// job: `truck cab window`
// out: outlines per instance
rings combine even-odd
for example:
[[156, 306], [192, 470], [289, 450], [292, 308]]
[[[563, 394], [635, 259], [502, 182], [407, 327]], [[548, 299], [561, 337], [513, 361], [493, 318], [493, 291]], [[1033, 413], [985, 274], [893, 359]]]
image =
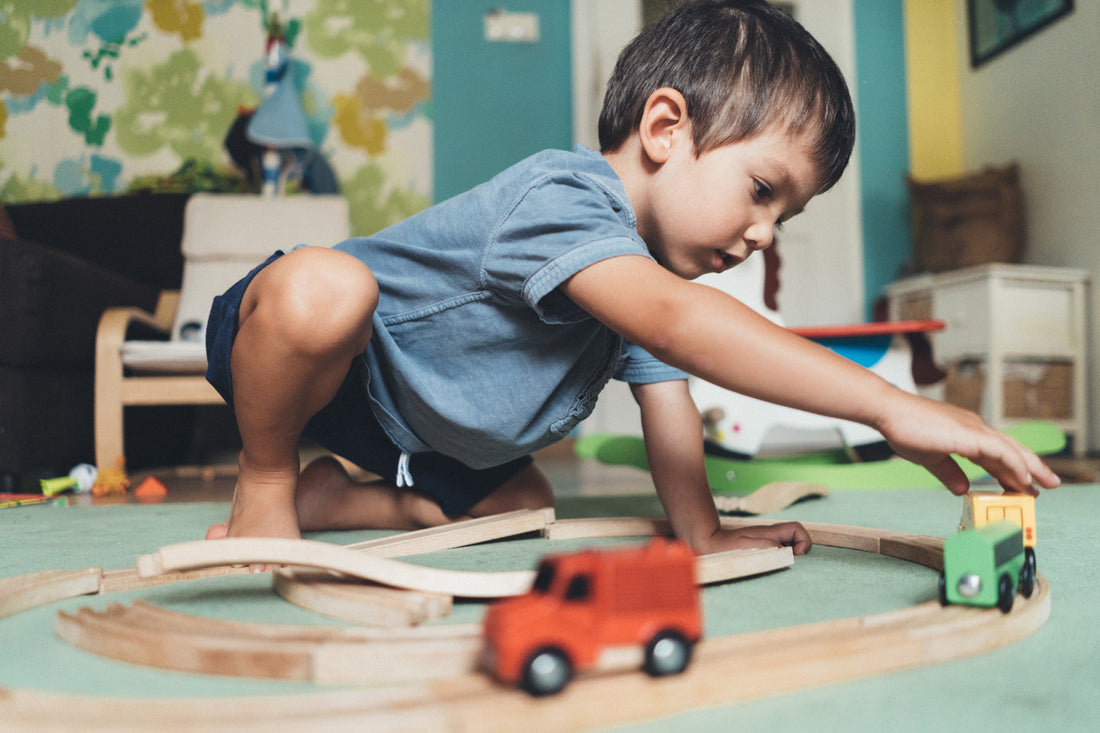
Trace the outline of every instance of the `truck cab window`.
[[553, 582], [555, 574], [555, 567], [551, 564], [543, 564], [539, 566], [534, 582], [532, 586], [532, 591], [537, 593], [544, 594], [548, 592]]
[[570, 582], [566, 591], [565, 600], [570, 601], [583, 601], [587, 599], [590, 593], [590, 576], [582, 574], [573, 578]]

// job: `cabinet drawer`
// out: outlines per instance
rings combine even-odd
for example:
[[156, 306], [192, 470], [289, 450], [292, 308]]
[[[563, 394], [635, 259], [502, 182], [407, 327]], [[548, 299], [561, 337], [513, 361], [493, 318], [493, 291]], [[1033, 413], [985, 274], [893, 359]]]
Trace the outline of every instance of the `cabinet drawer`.
[[947, 286], [934, 291], [934, 317], [945, 321], [947, 325], [936, 344], [940, 357], [946, 360], [987, 353], [994, 350], [1002, 354], [1038, 354], [1054, 356], [1072, 356], [1081, 348], [1080, 335], [1084, 330], [1078, 320], [1081, 315], [1074, 302], [1074, 290], [1061, 283], [991, 280]]

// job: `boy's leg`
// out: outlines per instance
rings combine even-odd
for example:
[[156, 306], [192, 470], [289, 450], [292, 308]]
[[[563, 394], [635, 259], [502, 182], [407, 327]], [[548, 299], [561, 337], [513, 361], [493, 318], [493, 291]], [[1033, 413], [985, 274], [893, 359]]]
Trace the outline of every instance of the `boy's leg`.
[[300, 537], [294, 499], [299, 473], [298, 443], [306, 422], [334, 397], [354, 359], [366, 346], [371, 334], [371, 319], [378, 300], [378, 287], [369, 269], [358, 259], [338, 251], [321, 248], [301, 248], [288, 253], [260, 271], [245, 292], [239, 310], [237, 332], [232, 351], [233, 405], [242, 440], [238, 479], [229, 519], [222, 531], [217, 524], [207, 536], [247, 536]]
[[369, 529], [390, 529], [409, 530], [445, 524], [461, 519], [485, 516], [521, 509], [547, 508], [554, 506], [551, 484], [534, 464], [527, 465], [493, 492], [470, 508], [466, 516], [447, 516], [433, 498], [410, 489], [399, 489], [384, 480], [365, 484], [354, 482], [341, 465], [333, 458], [316, 459], [302, 472], [297, 497], [297, 513], [302, 530]]

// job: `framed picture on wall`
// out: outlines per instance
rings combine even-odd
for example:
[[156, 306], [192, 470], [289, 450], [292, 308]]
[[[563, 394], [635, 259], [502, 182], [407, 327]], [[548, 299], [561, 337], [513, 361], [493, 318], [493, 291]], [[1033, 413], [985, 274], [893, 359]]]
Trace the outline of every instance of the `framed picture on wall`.
[[976, 68], [1062, 17], [1073, 11], [1073, 0], [967, 0], [971, 65]]

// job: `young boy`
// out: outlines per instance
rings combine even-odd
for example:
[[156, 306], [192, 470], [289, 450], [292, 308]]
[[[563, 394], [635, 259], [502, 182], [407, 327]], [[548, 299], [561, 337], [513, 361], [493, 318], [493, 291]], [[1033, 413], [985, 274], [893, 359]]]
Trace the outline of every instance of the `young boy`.
[[[332, 249], [307, 247], [275, 256], [215, 302], [208, 331], [209, 378], [235, 410], [243, 443], [238, 484], [227, 523], [212, 526], [207, 536], [300, 536], [300, 531], [327, 528], [411, 528], [553, 503], [550, 485], [528, 454], [563, 437], [590, 412], [601, 388], [613, 374], [629, 382], [639, 405], [654, 483], [676, 534], [700, 551], [790, 545], [801, 554], [810, 548], [809, 536], [797, 522], [733, 531], [721, 530], [704, 473], [701, 423], [680, 369], [730, 389], [793, 407], [862, 422], [878, 429], [899, 454], [928, 468], [955, 494], [966, 493], [969, 483], [949, 453], [970, 457], [1009, 490], [1035, 493], [1032, 483], [1053, 489], [1059, 480], [1035, 455], [965, 411], [903, 392], [852, 363], [775, 326], [734, 299], [689, 281], [706, 272], [721, 272], [771, 244], [776, 229], [839, 179], [854, 143], [854, 113], [844, 80], [827, 53], [794, 21], [760, 1], [687, 5], [645, 31], [623, 52], [611, 80], [600, 121], [601, 153], [546, 151], [520, 163], [491, 181], [369, 238], [352, 239]], [[358, 486], [331, 457], [314, 461], [299, 475], [298, 444], [303, 434], [384, 479]]]

